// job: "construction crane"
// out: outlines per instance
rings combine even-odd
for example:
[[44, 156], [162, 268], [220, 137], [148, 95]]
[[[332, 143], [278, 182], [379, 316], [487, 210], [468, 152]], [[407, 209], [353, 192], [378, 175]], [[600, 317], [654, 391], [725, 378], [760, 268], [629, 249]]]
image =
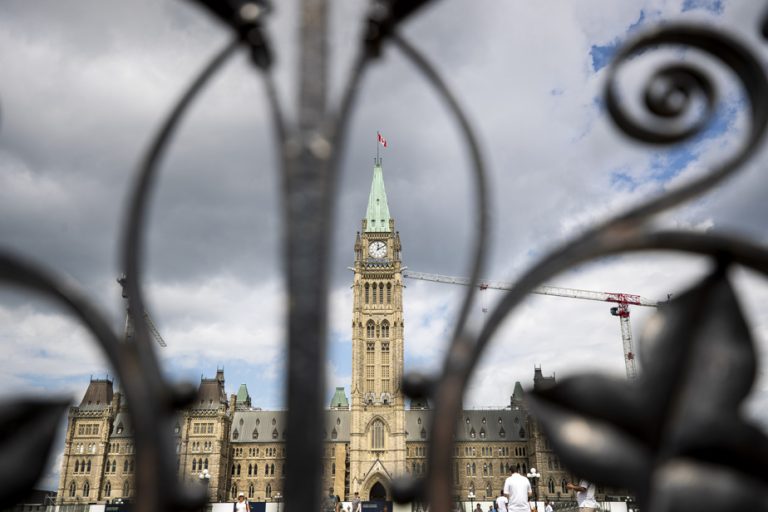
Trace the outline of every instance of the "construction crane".
[[[132, 339], [134, 334], [134, 327], [132, 317], [130, 310], [126, 286], [126, 277], [123, 273], [116, 281], [122, 286], [122, 296], [125, 301], [126, 307], [126, 316], [124, 332], [124, 337], [125, 341]], [[145, 310], [142, 317], [144, 318], [151, 337], [162, 347], [167, 347], [167, 344], [160, 334], [150, 316]]]
[[[611, 315], [619, 317], [627, 378], [631, 380], [636, 378], [637, 372], [630, 322], [630, 305], [650, 307], [658, 307], [658, 301], [645, 298], [638, 295], [623, 293], [602, 292], [542, 285], [532, 290], [531, 293], [561, 297], [614, 303], [616, 306], [610, 308]], [[467, 286], [471, 285], [470, 279], [465, 278], [403, 270], [402, 275], [407, 278], [434, 282]], [[489, 289], [510, 290], [514, 286], [510, 283], [498, 282], [481, 280], [477, 285], [481, 291]], [[488, 311], [484, 306], [483, 311]]]

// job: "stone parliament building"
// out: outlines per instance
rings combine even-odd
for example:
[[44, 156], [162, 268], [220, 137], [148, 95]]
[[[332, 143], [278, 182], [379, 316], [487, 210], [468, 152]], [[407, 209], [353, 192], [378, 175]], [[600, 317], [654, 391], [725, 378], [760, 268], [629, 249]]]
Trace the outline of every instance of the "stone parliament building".
[[[358, 491], [363, 500], [389, 500], [389, 481], [402, 474], [419, 475], [426, 472], [430, 411], [427, 403], [406, 400], [400, 388], [404, 362], [403, 291], [400, 238], [388, 209], [381, 160], [376, 161], [366, 214], [355, 240], [352, 325], [352, 379], [349, 398], [344, 387], [336, 388], [328, 408], [324, 427], [325, 445], [323, 471], [325, 480], [344, 501]], [[226, 396], [224, 370], [218, 370], [214, 378], [202, 378], [196, 403], [179, 413], [175, 428], [178, 478], [197, 481], [202, 473], [208, 475], [210, 501], [232, 501], [241, 491], [252, 501], [279, 501], [284, 478], [286, 411], [254, 408], [246, 384], [241, 384], [236, 395]], [[464, 410], [457, 420], [453, 467], [456, 499], [464, 501], [471, 492], [478, 502], [493, 499], [499, 492], [512, 464], [524, 473], [535, 467], [542, 475], [535, 483], [539, 498], [568, 499], [570, 493], [564, 485], [572, 480], [524, 407], [522, 385], [517, 381], [506, 408]], [[62, 504], [104, 503], [132, 497], [134, 465], [130, 422], [121, 393], [114, 391], [112, 380], [91, 380], [79, 406], [70, 407], [57, 501]], [[539, 367], [534, 369], [533, 387], [553, 385], [555, 377], [545, 377]]]

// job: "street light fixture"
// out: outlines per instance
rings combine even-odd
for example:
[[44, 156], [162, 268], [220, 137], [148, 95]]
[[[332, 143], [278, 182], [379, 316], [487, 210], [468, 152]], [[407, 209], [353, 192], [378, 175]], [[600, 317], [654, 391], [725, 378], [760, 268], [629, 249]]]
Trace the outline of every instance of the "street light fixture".
[[280, 504], [282, 497], [281, 493], [279, 492], [277, 492], [274, 496], [275, 501], [277, 501], [277, 512], [280, 512]]
[[470, 508], [470, 512], [474, 512], [474, 500], [476, 497], [474, 490], [470, 490], [468, 494], [468, 499], [470, 500], [471, 504]]
[[541, 475], [535, 468], [531, 468], [529, 473], [526, 475], [528, 479], [533, 481], [534, 501], [534, 509], [538, 512], [538, 505], [537, 486], [538, 488], [537, 482]]
[[204, 469], [198, 474], [199, 480], [205, 491], [205, 504], [203, 510], [206, 510], [209, 499], [208, 495], [209, 491], [209, 484], [211, 476], [208, 469]]

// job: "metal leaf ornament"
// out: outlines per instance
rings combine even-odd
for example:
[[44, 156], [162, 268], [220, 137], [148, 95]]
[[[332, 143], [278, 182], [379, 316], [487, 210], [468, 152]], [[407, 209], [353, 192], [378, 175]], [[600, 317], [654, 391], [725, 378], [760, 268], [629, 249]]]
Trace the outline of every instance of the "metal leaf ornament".
[[594, 374], [566, 378], [550, 389], [534, 391], [528, 396], [531, 409], [566, 466], [589, 481], [633, 489], [641, 502], [655, 512], [678, 510], [729, 511], [743, 509], [768, 511], [768, 437], [741, 416], [741, 405], [749, 392], [756, 374], [756, 360], [752, 337], [723, 267], [690, 290], [664, 305], [650, 321], [640, 347], [643, 372], [635, 383]]
[[66, 411], [69, 401], [61, 400], [44, 400], [29, 399], [3, 402], [0, 406], [0, 460], [0, 468], [0, 510], [10, 506], [27, 497], [43, 473], [61, 417]]

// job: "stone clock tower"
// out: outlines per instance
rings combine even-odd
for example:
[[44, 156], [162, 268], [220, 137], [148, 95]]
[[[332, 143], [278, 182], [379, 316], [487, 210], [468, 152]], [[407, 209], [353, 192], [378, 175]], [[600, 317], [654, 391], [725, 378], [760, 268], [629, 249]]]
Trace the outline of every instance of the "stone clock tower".
[[399, 234], [394, 230], [394, 220], [390, 217], [384, 184], [381, 160], [376, 161], [366, 214], [355, 242], [352, 330], [352, 370], [350, 444], [350, 492], [359, 492], [362, 499], [390, 499], [389, 484], [392, 478], [405, 474], [406, 446], [404, 400], [400, 387], [403, 369], [403, 330], [402, 283]]

